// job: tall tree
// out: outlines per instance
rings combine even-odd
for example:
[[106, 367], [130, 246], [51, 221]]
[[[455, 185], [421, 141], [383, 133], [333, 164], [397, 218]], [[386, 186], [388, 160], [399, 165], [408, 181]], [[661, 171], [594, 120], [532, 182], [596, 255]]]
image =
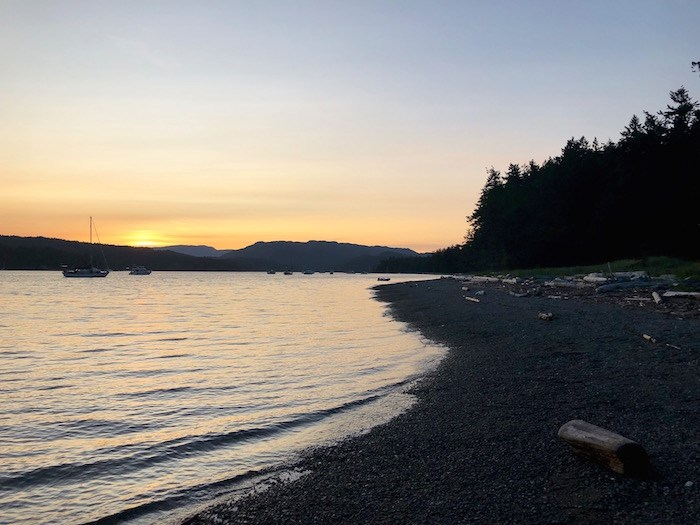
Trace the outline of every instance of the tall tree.
[[677, 90], [670, 92], [670, 98], [675, 105], [667, 105], [667, 109], [659, 113], [665, 118], [668, 128], [674, 132], [679, 133], [688, 133], [692, 121], [695, 117], [695, 113], [698, 108], [698, 103], [692, 100], [686, 88], [682, 87]]

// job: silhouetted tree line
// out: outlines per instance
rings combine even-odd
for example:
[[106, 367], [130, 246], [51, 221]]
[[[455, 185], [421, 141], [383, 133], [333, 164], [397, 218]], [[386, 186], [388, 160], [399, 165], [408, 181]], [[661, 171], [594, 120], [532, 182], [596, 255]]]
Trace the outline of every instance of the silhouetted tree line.
[[[195, 257], [165, 250], [108, 245], [94, 245], [92, 248], [94, 264], [99, 267], [115, 270], [122, 270], [134, 265], [143, 265], [155, 270], [163, 270], [184, 271], [188, 270], [209, 271], [240, 271], [259, 270], [259, 263], [253, 259], [244, 261], [218, 258]], [[90, 266], [89, 255], [91, 248], [87, 243], [40, 237], [0, 236], [0, 269], [35, 269], [58, 270], [65, 266], [70, 268]]]
[[601, 144], [595, 139], [591, 142], [584, 137], [569, 139], [559, 156], [549, 159], [540, 165], [533, 161], [525, 165], [511, 164], [504, 173], [491, 167], [475, 211], [467, 218], [471, 227], [464, 244], [443, 249], [422, 260], [389, 260], [379, 270], [449, 272], [574, 265], [657, 255], [696, 259], [700, 256], [700, 210], [697, 187], [700, 176], [700, 109], [684, 87], [670, 93], [671, 103], [663, 110], [653, 114], [645, 111], [642, 119], [635, 115], [621, 133], [620, 141]]

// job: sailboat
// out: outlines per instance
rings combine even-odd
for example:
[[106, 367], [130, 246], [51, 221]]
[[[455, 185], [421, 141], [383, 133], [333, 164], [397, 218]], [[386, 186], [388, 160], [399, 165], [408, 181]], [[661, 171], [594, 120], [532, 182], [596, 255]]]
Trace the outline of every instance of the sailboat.
[[92, 247], [93, 243], [92, 239], [93, 225], [93, 220], [91, 215], [90, 218], [90, 264], [89, 268], [79, 268], [68, 270], [64, 270], [63, 273], [64, 277], [86, 277], [90, 278], [101, 277], [105, 277], [109, 274], [109, 270], [104, 270], [97, 268], [93, 265]]

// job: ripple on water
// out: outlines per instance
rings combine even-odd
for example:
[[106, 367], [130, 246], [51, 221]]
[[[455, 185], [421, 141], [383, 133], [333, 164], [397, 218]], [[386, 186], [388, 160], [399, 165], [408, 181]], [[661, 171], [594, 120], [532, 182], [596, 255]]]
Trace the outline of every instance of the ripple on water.
[[[118, 515], [124, 522], [161, 523], [160, 511], [234, 491], [241, 481], [272, 468], [301, 449], [357, 433], [386, 420], [410, 405], [412, 397], [398, 394], [441, 350], [428, 346], [402, 325], [386, 319], [384, 305], [371, 299], [372, 276], [321, 275], [295, 278], [250, 274], [153, 273], [146, 288], [135, 287], [133, 279], [115, 272], [95, 287], [70, 284], [49, 272], [12, 272], [8, 294], [32, 291], [2, 320], [12, 338], [0, 354], [3, 402], [0, 406], [0, 505], [9, 522], [23, 524], [40, 515], [44, 523], [72, 523]], [[41, 301], [51, 296], [51, 308]]]

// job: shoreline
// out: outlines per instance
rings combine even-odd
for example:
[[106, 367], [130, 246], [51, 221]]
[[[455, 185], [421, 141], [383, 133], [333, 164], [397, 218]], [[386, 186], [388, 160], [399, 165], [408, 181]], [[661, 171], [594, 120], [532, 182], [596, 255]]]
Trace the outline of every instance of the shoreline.
[[[444, 279], [378, 286], [377, 299], [389, 303], [392, 315], [429, 339], [450, 349], [440, 365], [411, 391], [419, 399], [412, 409], [365, 434], [326, 448], [309, 451], [294, 467], [309, 472], [292, 483], [278, 483], [264, 492], [213, 506], [183, 522], [190, 525], [222, 523], [627, 523], [695, 523], [700, 513], [700, 416], [699, 351], [700, 323], [697, 319], [679, 319], [660, 312], [574, 298], [557, 302], [543, 297], [516, 298], [495, 286], [480, 286], [485, 292], [478, 303], [463, 300], [462, 282]], [[559, 426], [572, 419], [583, 419], [636, 440], [648, 450], [656, 474], [653, 479], [628, 479], [576, 458], [557, 437]], [[538, 312], [553, 312], [553, 321], [538, 320]], [[652, 344], [642, 336], [651, 333], [658, 342]]]

